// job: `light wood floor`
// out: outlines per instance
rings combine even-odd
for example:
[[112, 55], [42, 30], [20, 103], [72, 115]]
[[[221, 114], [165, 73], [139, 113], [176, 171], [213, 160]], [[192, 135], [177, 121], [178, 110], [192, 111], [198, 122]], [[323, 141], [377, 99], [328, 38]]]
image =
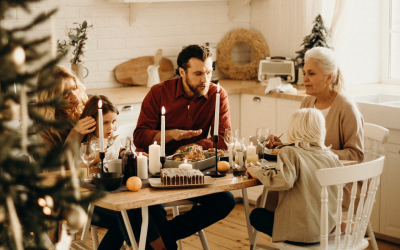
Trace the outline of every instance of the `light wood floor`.
[[[204, 229], [209, 246], [211, 250], [249, 250], [250, 248], [245, 218], [244, 207], [242, 203], [238, 203], [235, 207], [233, 211], [223, 220], [205, 229]], [[196, 236], [192, 236], [183, 240], [183, 246], [184, 250], [195, 250], [202, 249], [202, 246], [198, 237]], [[389, 242], [378, 240], [378, 244], [379, 250], [400, 250], [400, 246]], [[267, 235], [260, 233], [258, 239], [257, 243], [273, 246]], [[102, 239], [107, 229], [98, 228], [99, 242]], [[88, 247], [93, 247], [90, 232], [86, 243]], [[250, 209], [251, 211], [254, 207], [250, 205]], [[367, 249], [371, 249], [369, 246]]]

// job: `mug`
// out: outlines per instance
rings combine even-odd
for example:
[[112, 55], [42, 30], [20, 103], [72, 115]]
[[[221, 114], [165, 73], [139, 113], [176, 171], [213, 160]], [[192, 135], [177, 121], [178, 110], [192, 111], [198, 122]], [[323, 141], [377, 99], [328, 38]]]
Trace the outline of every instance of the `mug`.
[[107, 164], [108, 172], [122, 173], [122, 159], [114, 159], [107, 161]]

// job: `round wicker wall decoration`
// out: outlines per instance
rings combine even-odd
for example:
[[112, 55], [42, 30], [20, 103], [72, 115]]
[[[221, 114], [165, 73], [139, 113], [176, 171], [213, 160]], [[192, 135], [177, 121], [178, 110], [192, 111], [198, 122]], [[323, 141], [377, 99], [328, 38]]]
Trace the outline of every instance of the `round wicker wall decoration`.
[[[225, 36], [220, 42], [217, 47], [217, 61], [219, 69], [226, 74], [232, 79], [236, 79], [241, 80], [251, 79], [257, 77], [258, 66], [261, 59], [264, 59], [270, 55], [268, 46], [265, 40], [261, 35], [256, 32], [241, 28], [232, 31]], [[245, 43], [249, 44], [252, 48], [254, 52], [254, 60], [248, 64], [242, 65], [237, 65], [231, 56], [231, 52], [234, 46], [239, 43]]]

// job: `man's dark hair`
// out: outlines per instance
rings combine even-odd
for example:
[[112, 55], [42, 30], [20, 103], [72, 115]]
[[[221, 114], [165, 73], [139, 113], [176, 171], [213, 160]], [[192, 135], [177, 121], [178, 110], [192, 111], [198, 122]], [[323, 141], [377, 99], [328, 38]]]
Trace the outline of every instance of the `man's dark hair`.
[[196, 58], [204, 62], [206, 59], [213, 56], [211, 51], [207, 46], [199, 45], [190, 45], [186, 47], [179, 53], [177, 60], [177, 63], [178, 67], [176, 70], [176, 74], [179, 75], [179, 68], [183, 68], [186, 72], [188, 67], [188, 63], [191, 58]]

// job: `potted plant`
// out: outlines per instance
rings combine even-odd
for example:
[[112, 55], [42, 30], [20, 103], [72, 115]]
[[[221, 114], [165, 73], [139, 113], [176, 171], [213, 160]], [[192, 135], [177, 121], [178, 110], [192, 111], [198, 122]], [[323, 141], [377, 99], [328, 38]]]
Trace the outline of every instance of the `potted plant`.
[[[91, 38], [87, 35], [88, 29], [93, 28], [93, 24], [89, 24], [85, 19], [82, 24], [78, 23], [73, 23], [78, 25], [78, 27], [70, 29], [67, 29], [67, 34], [69, 38], [68, 44], [65, 40], [62, 42], [58, 41], [57, 50], [62, 53], [67, 54], [71, 63], [71, 70], [75, 72], [75, 73], [83, 84], [83, 78], [87, 77], [89, 72], [87, 68], [83, 67], [83, 63], [85, 62], [84, 57], [84, 52], [86, 52], [88, 47], [86, 42]], [[86, 69], [87, 72], [85, 76], [83, 76], [83, 69]]]

